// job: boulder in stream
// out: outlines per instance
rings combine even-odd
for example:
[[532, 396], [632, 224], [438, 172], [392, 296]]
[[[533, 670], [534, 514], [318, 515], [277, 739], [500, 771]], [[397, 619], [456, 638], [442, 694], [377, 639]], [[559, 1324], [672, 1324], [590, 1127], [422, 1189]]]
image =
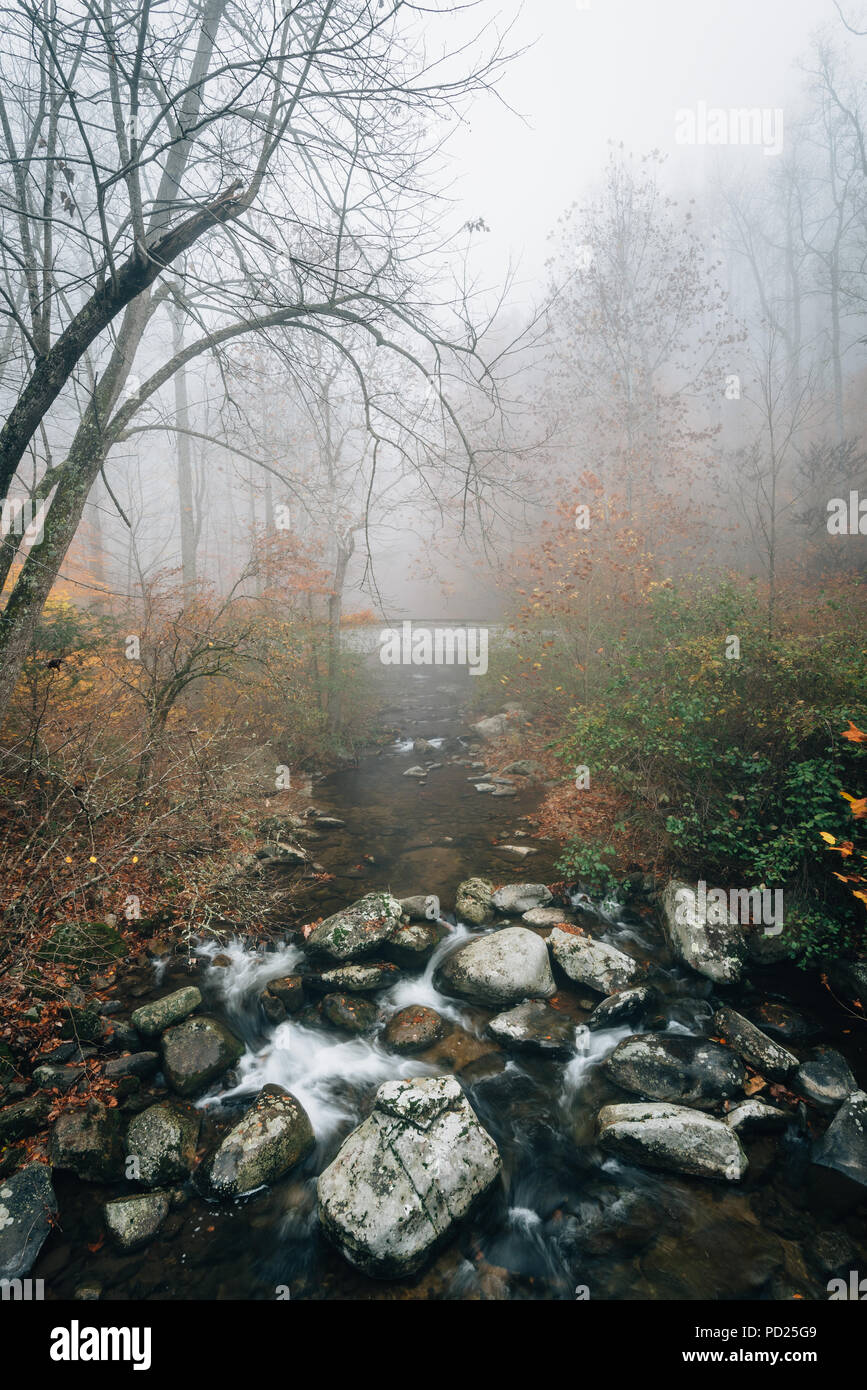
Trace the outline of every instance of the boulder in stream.
[[525, 1053], [562, 1058], [571, 1056], [575, 1049], [576, 1023], [567, 1016], [540, 999], [530, 999], [492, 1018], [488, 1026], [489, 1035], [505, 1048]]
[[624, 1089], [654, 1100], [674, 1102], [709, 1110], [723, 1100], [742, 1094], [746, 1075], [744, 1065], [731, 1049], [705, 1038], [669, 1033], [645, 1033], [625, 1038], [603, 1062], [603, 1069], [611, 1080]]
[[367, 894], [350, 906], [327, 918], [312, 929], [306, 943], [311, 952], [323, 954], [337, 961], [344, 961], [369, 955], [392, 936], [400, 928], [402, 915], [400, 902], [387, 892]]
[[603, 1150], [626, 1162], [634, 1162], [651, 1168], [728, 1181], [740, 1181], [747, 1170], [748, 1161], [737, 1134], [725, 1123], [700, 1111], [677, 1105], [643, 1102], [605, 1106], [600, 1112], [597, 1121], [598, 1141]]
[[52, 1185], [50, 1167], [40, 1163], [31, 1163], [4, 1179], [0, 1180], [0, 1279], [20, 1279], [28, 1274], [51, 1229], [51, 1218], [58, 1208]]
[[683, 881], [671, 880], [661, 894], [662, 925], [668, 942], [677, 958], [701, 974], [719, 984], [735, 983], [741, 978], [747, 954], [743, 930], [739, 922], [729, 920], [728, 912], [722, 913], [706, 903], [695, 889]]
[[160, 999], [142, 1006], [131, 1014], [131, 1023], [142, 1037], [153, 1037], [159, 1035], [172, 1025], [180, 1022], [194, 1012], [203, 1003], [200, 991], [192, 985], [176, 991]]
[[479, 1122], [457, 1081], [451, 1077], [427, 1077], [406, 1081], [389, 1081], [379, 1088], [371, 1115], [347, 1137], [334, 1160], [318, 1179], [318, 1210], [323, 1229], [352, 1265], [375, 1278], [397, 1278], [413, 1274], [446, 1239], [475, 1202], [496, 1180], [502, 1164], [496, 1145]]
[[106, 1203], [103, 1209], [106, 1227], [113, 1241], [125, 1254], [143, 1248], [156, 1236], [170, 1209], [169, 1195], [164, 1192], [151, 1192], [117, 1199]]
[[854, 1092], [858, 1091], [858, 1084], [845, 1058], [836, 1050], [828, 1046], [817, 1046], [810, 1057], [799, 1066], [791, 1084], [794, 1091], [826, 1112], [833, 1112]]
[[492, 899], [493, 906], [501, 913], [519, 915], [536, 908], [545, 907], [553, 901], [553, 896], [547, 886], [542, 884], [524, 882], [505, 886], [493, 892]]
[[50, 1161], [55, 1168], [73, 1171], [80, 1179], [97, 1182], [112, 1182], [124, 1176], [124, 1150], [121, 1134], [120, 1117], [117, 1109], [109, 1109], [92, 1099], [84, 1109], [65, 1112], [59, 1116], [52, 1129], [49, 1146]]
[[168, 1029], [162, 1036], [163, 1070], [171, 1088], [184, 1098], [196, 1095], [235, 1064], [244, 1053], [244, 1045], [225, 1024], [211, 1017], [201, 1015], [192, 1017]]
[[378, 1018], [378, 1012], [375, 1004], [364, 996], [341, 992], [335, 992], [324, 996], [320, 1006], [322, 1016], [335, 1027], [350, 1033], [363, 1033], [373, 1028]]
[[278, 1180], [310, 1153], [315, 1143], [313, 1128], [306, 1112], [298, 1100], [279, 1085], [265, 1085], [251, 1108], [223, 1139], [196, 1173], [196, 1185], [206, 1195], [218, 1198], [232, 1198]]
[[401, 976], [401, 971], [394, 963], [380, 961], [366, 961], [336, 967], [304, 978], [309, 988], [324, 993], [339, 991], [348, 991], [358, 993], [371, 993], [393, 986]]
[[493, 884], [477, 876], [464, 881], [459, 885], [456, 893], [455, 908], [457, 919], [476, 925], [482, 925], [491, 914], [492, 908]]
[[506, 927], [476, 938], [448, 956], [439, 964], [435, 973], [435, 985], [443, 993], [486, 1005], [502, 1007], [532, 997], [550, 998], [556, 990], [544, 941], [531, 930], [521, 927]]
[[587, 1021], [587, 1027], [592, 1031], [596, 1031], [628, 1025], [638, 1024], [659, 1008], [662, 998], [660, 991], [651, 985], [639, 985], [619, 992], [609, 996], [596, 1006]]
[[434, 1009], [419, 1005], [411, 1005], [398, 1011], [390, 1017], [383, 1033], [383, 1042], [392, 1050], [400, 1054], [410, 1054], [423, 1051], [432, 1046], [444, 1036], [447, 1026], [441, 1016]]
[[824, 1135], [812, 1148], [813, 1178], [821, 1194], [842, 1210], [864, 1201], [867, 1190], [867, 1092], [855, 1091], [840, 1107]]
[[182, 1110], [175, 1104], [154, 1104], [133, 1117], [128, 1124], [126, 1143], [127, 1156], [136, 1160], [135, 1178], [147, 1187], [157, 1187], [186, 1180], [194, 1166], [201, 1121], [198, 1112], [192, 1109]]
[[589, 937], [554, 928], [547, 940], [554, 959], [569, 979], [605, 995], [609, 995], [641, 983], [648, 972], [638, 961], [615, 947]]
[[759, 1073], [772, 1079], [783, 1081], [799, 1066], [798, 1058], [779, 1043], [766, 1036], [754, 1023], [730, 1007], [722, 1006], [714, 1013], [714, 1028], [735, 1052]]

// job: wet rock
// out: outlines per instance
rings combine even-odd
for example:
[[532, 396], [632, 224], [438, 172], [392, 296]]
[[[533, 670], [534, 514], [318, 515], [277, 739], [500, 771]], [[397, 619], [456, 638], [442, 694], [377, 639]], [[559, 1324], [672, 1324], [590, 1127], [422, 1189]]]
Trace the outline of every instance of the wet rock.
[[570, 979], [606, 995], [640, 984], [646, 977], [646, 969], [636, 960], [609, 944], [584, 936], [554, 928], [547, 940], [555, 961]]
[[183, 1111], [170, 1103], [151, 1105], [132, 1119], [127, 1129], [126, 1148], [128, 1157], [137, 1159], [134, 1177], [148, 1187], [158, 1187], [186, 1180], [194, 1166], [201, 1121], [199, 1113], [192, 1109]]
[[110, 1060], [105, 1065], [105, 1075], [110, 1079], [116, 1079], [127, 1076], [148, 1077], [154, 1074], [159, 1068], [160, 1058], [157, 1052], [143, 1051], [124, 1055]]
[[491, 915], [492, 907], [493, 886], [489, 881], [475, 877], [464, 881], [458, 886], [455, 903], [456, 916], [461, 921], [477, 925], [481, 925]]
[[296, 1013], [303, 1007], [304, 1001], [303, 979], [299, 973], [275, 978], [267, 983], [260, 997], [260, 1002], [268, 1020], [275, 1024], [284, 1020], [287, 1015]]
[[161, 1037], [163, 1070], [170, 1087], [183, 1097], [195, 1095], [233, 1066], [244, 1053], [244, 1045], [221, 1021], [205, 1016], [195, 1016], [168, 1029]]
[[403, 774], [404, 777], [410, 777], [421, 780], [425, 779], [427, 776], [427, 771], [423, 766], [415, 765], [405, 770]]
[[719, 984], [736, 983], [741, 977], [746, 959], [746, 948], [743, 930], [738, 922], [730, 922], [726, 911], [724, 920], [716, 921], [713, 907], [703, 909], [697, 898], [696, 888], [680, 880], [671, 880], [664, 889], [660, 900], [663, 928], [671, 949], [680, 960], [701, 974]]
[[446, 929], [435, 922], [412, 922], [396, 930], [385, 948], [387, 956], [398, 966], [409, 969], [420, 968], [433, 952], [440, 941], [446, 933]]
[[840, 1107], [822, 1138], [814, 1144], [811, 1158], [815, 1179], [825, 1179], [820, 1185], [825, 1194], [833, 1197], [835, 1206], [843, 1208], [863, 1200], [867, 1191], [867, 1092], [855, 1091]]
[[320, 1009], [323, 1017], [336, 1027], [349, 1033], [363, 1033], [373, 1028], [378, 1018], [378, 1011], [372, 1001], [363, 997], [341, 992], [327, 995], [321, 1002]]
[[98, 1102], [90, 1101], [86, 1109], [66, 1112], [58, 1118], [52, 1129], [49, 1146], [49, 1157], [54, 1168], [71, 1170], [86, 1181], [109, 1182], [120, 1179], [124, 1173], [124, 1150], [120, 1129], [120, 1119], [117, 1110], [110, 1110]]
[[37, 1133], [46, 1126], [51, 1104], [47, 1098], [33, 1096], [19, 1101], [0, 1110], [0, 1147], [13, 1143], [20, 1139]]
[[356, 993], [371, 993], [394, 985], [401, 975], [399, 968], [393, 963], [376, 961], [347, 965], [328, 970], [306, 979], [311, 988], [326, 993], [345, 991]]
[[112, 1018], [103, 1041], [103, 1048], [109, 1050], [137, 1051], [141, 1046], [141, 1039], [137, 1031], [127, 1019]]
[[815, 1048], [811, 1056], [799, 1066], [791, 1084], [794, 1091], [828, 1113], [835, 1110], [859, 1087], [845, 1058], [836, 1050], [827, 1046], [820, 1046]]
[[472, 941], [444, 959], [435, 971], [435, 984], [443, 993], [494, 1006], [505, 1006], [532, 997], [550, 998], [556, 991], [545, 944], [535, 933], [524, 927], [510, 927], [495, 931]]
[[785, 1129], [793, 1118], [791, 1113], [753, 1097], [735, 1106], [725, 1115], [725, 1123], [738, 1134], [751, 1135], [757, 1133], [767, 1133], [778, 1132]]
[[63, 1066], [42, 1065], [34, 1069], [33, 1078], [36, 1084], [42, 1089], [56, 1089], [64, 1092], [72, 1089], [87, 1074], [86, 1067], [73, 1065]]
[[798, 1058], [778, 1043], [769, 1038], [752, 1022], [732, 1008], [723, 1005], [714, 1013], [714, 1028], [726, 1041], [733, 1050], [758, 1072], [773, 1079], [784, 1081], [799, 1065]]
[[707, 1039], [680, 1035], [646, 1033], [624, 1039], [601, 1065], [609, 1078], [624, 1089], [655, 1100], [675, 1102], [708, 1110], [720, 1101], [742, 1093], [746, 1075], [742, 1062], [731, 1050]]
[[387, 893], [369, 893], [349, 907], [329, 917], [313, 928], [307, 940], [307, 947], [312, 952], [319, 952], [339, 962], [371, 954], [401, 927], [401, 909], [399, 901]]
[[522, 914], [536, 908], [545, 907], [553, 901], [553, 895], [545, 884], [519, 883], [499, 888], [492, 896], [493, 906], [500, 912], [508, 914]]
[[496, 714], [470, 725], [472, 732], [480, 739], [484, 741], [493, 741], [503, 736], [508, 730], [510, 726], [508, 716], [504, 714]]
[[845, 1003], [850, 1006], [857, 1001], [861, 1004], [862, 1008], [867, 1007], [867, 961], [836, 960], [827, 964], [827, 976], [829, 985], [834, 994]]
[[321, 814], [316, 816], [315, 823], [317, 829], [336, 829], [345, 827], [346, 822], [342, 819], [334, 816]]
[[488, 1033], [506, 1048], [511, 1050], [555, 1057], [568, 1057], [573, 1053], [575, 1046], [575, 1024], [569, 1017], [540, 1000], [530, 999], [493, 1018], [488, 1025]]
[[492, 798], [503, 797], [512, 797], [517, 795], [517, 788], [507, 785], [500, 785], [495, 787], [492, 793]]
[[44, 1164], [31, 1163], [0, 1182], [0, 1279], [16, 1279], [25, 1277], [32, 1267], [51, 1229], [51, 1218], [58, 1210], [51, 1180], [51, 1169]]
[[728, 1181], [739, 1181], [747, 1171], [747, 1159], [736, 1133], [723, 1122], [699, 1111], [678, 1105], [642, 1102], [607, 1106], [600, 1111], [597, 1121], [599, 1145], [607, 1152], [622, 1160], [657, 1169]]
[[188, 1017], [202, 1002], [202, 996], [196, 987], [190, 986], [174, 992], [158, 1000], [137, 1009], [131, 1014], [131, 1023], [142, 1037], [153, 1037], [163, 1033], [166, 1029]]
[[495, 1183], [502, 1163], [496, 1145], [479, 1123], [459, 1084], [452, 1078], [440, 1077], [388, 1082], [379, 1088], [371, 1115], [349, 1135], [334, 1160], [318, 1179], [318, 1210], [322, 1227], [350, 1263], [372, 1277], [395, 1278], [415, 1273], [469, 1211], [475, 1200]]
[[535, 854], [538, 852], [535, 848], [525, 845], [501, 844], [496, 847], [499, 852], [506, 852], [517, 855], [522, 858]]
[[799, 1042], [814, 1036], [821, 1031], [821, 1026], [815, 1018], [780, 1002], [770, 999], [766, 999], [759, 1002], [744, 1006], [743, 1011], [755, 1025], [771, 1036], [786, 1042]]
[[569, 909], [554, 907], [536, 907], [522, 913], [522, 919], [528, 926], [539, 927], [547, 927], [572, 922], [573, 916]]
[[495, 791], [495, 785], [491, 782], [480, 782], [475, 784], [475, 790], [479, 793], [489, 793]]
[[536, 779], [545, 779], [547, 775], [545, 768], [538, 762], [528, 759], [520, 759], [511, 762], [502, 769], [503, 773], [507, 775], [514, 775]]
[[168, 1214], [170, 1205], [168, 1194], [163, 1192], [152, 1192], [113, 1200], [105, 1204], [103, 1209], [106, 1228], [111, 1238], [121, 1251], [128, 1253], [142, 1248], [154, 1239]]
[[661, 1002], [661, 994], [654, 986], [644, 985], [623, 990], [606, 998], [596, 1006], [587, 1021], [587, 1027], [594, 1031], [618, 1027], [628, 1024], [638, 1024], [657, 1010]]
[[196, 1185], [207, 1195], [219, 1198], [231, 1198], [275, 1182], [311, 1152], [315, 1142], [313, 1129], [307, 1113], [296, 1098], [279, 1086], [269, 1084], [260, 1092], [251, 1108], [222, 1140], [214, 1152], [197, 1172]]
[[402, 1054], [410, 1054], [426, 1050], [442, 1038], [446, 1030], [446, 1024], [440, 1015], [430, 1007], [410, 1005], [393, 1014], [386, 1025], [383, 1036], [384, 1043], [395, 1052]]
[[409, 918], [410, 922], [424, 922], [429, 920], [428, 911], [431, 900], [430, 895], [418, 894], [399, 899], [403, 915]]

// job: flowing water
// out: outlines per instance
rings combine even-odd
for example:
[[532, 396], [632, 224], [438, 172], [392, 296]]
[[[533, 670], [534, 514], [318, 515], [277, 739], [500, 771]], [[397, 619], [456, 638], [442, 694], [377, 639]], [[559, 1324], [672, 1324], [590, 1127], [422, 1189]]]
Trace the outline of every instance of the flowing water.
[[[381, 1017], [408, 1004], [430, 1005], [453, 1026], [436, 1056], [398, 1058], [373, 1037], [348, 1037], [320, 1021], [314, 1010], [274, 1026], [267, 1024], [257, 1001], [265, 982], [302, 966], [305, 953], [291, 933], [273, 949], [204, 944], [196, 961], [165, 957], [154, 974], [155, 995], [196, 979], [208, 1011], [226, 1020], [247, 1046], [230, 1082], [199, 1099], [205, 1145], [238, 1117], [264, 1083], [280, 1083], [303, 1102], [318, 1138], [313, 1154], [281, 1182], [231, 1203], [207, 1203], [189, 1186], [150, 1247], [122, 1257], [103, 1241], [102, 1202], [119, 1193], [57, 1173], [56, 1186], [63, 1220], [33, 1270], [55, 1297], [72, 1297], [82, 1286], [98, 1284], [104, 1299], [498, 1299], [825, 1298], [830, 1266], [867, 1246], [862, 1222], [818, 1208], [808, 1182], [809, 1135], [796, 1122], [783, 1137], [746, 1141], [751, 1166], [743, 1184], [730, 1186], [653, 1172], [605, 1158], [594, 1145], [594, 1119], [602, 1104], [623, 1099], [598, 1066], [630, 1029], [589, 1032], [583, 1024], [595, 1000], [564, 986], [554, 1002], [575, 1020], [575, 1055], [562, 1061], [509, 1056], [484, 1037], [491, 1012], [446, 999], [432, 983], [437, 959], [480, 930], [456, 922], [431, 961], [378, 997]], [[503, 882], [555, 880], [556, 845], [530, 839], [528, 818], [541, 794], [536, 787], [502, 799], [474, 790], [486, 753], [461, 745], [462, 711], [472, 680], [459, 670], [386, 668], [394, 742], [313, 787], [316, 806], [346, 821], [315, 845], [315, 855], [334, 877], [311, 895], [310, 919], [331, 912], [376, 888], [397, 894], [437, 894], [447, 910], [459, 881], [474, 874]], [[453, 1069], [503, 1156], [503, 1180], [426, 1269], [411, 1280], [378, 1282], [356, 1273], [323, 1238], [316, 1219], [315, 1181], [349, 1131], [368, 1113], [375, 1090], [385, 1079], [437, 1073]], [[574, 900], [592, 934], [656, 963], [665, 993], [664, 1018], [653, 1026], [681, 1033], [708, 1034], [713, 1010], [710, 983], [673, 965], [652, 914], [610, 903], [597, 907], [579, 893]], [[863, 1086], [866, 1061], [837, 1011], [795, 970], [754, 971], [751, 987], [730, 1000], [744, 1011], [782, 1002], [802, 1024], [809, 1041], [829, 1041], [847, 1054]], [[440, 741], [441, 766], [422, 784], [402, 774], [419, 759], [411, 744], [416, 737]], [[526, 845], [535, 851], [523, 859], [502, 845]]]

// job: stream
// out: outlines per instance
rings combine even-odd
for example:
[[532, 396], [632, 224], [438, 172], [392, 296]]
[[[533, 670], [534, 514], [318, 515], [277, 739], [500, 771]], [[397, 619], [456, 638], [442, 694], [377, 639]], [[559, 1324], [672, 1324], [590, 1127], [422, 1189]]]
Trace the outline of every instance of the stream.
[[[331, 913], [372, 890], [437, 895], [452, 929], [421, 969], [374, 996], [381, 1022], [370, 1035], [348, 1036], [321, 1019], [313, 1001], [301, 1014], [271, 1025], [257, 1002], [266, 982], [304, 967], [304, 947], [296, 931], [266, 951], [240, 942], [203, 944], [193, 963], [180, 956], [161, 962], [147, 1000], [194, 982], [204, 995], [204, 1011], [224, 1020], [245, 1044], [245, 1053], [227, 1081], [198, 1099], [206, 1147], [241, 1115], [264, 1084], [277, 1083], [292, 1092], [308, 1113], [317, 1139], [313, 1152], [280, 1182], [232, 1202], [206, 1202], [189, 1182], [151, 1245], [133, 1254], [119, 1254], [103, 1236], [102, 1204], [119, 1192], [58, 1171], [55, 1183], [62, 1218], [32, 1271], [59, 1298], [98, 1296], [104, 1299], [389, 1299], [492, 1300], [825, 1298], [829, 1272], [864, 1264], [864, 1222], [817, 1207], [808, 1183], [809, 1137], [802, 1114], [783, 1134], [745, 1139], [750, 1167], [743, 1183], [723, 1184], [645, 1169], [605, 1156], [594, 1143], [594, 1119], [602, 1105], [628, 1099], [598, 1065], [632, 1029], [623, 1026], [589, 1032], [583, 1024], [599, 998], [559, 980], [555, 1004], [575, 1021], [575, 1054], [560, 1060], [507, 1053], [484, 1034], [494, 1013], [442, 995], [432, 981], [439, 959], [483, 930], [453, 920], [457, 884], [474, 875], [501, 883], [556, 881], [557, 844], [531, 838], [530, 818], [544, 790], [536, 783], [500, 799], [476, 790], [486, 751], [460, 743], [468, 721], [462, 711], [473, 679], [463, 669], [389, 667], [380, 673], [387, 686], [383, 723], [396, 730], [393, 743], [363, 755], [356, 766], [315, 781], [310, 800], [346, 823], [319, 836], [311, 851], [333, 877], [315, 888], [308, 920]], [[315, 1182], [349, 1132], [369, 1113], [375, 1091], [385, 1080], [454, 1072], [503, 1158], [502, 1179], [421, 1273], [404, 1280], [373, 1280], [353, 1269], [319, 1230]], [[577, 888], [572, 902], [590, 934], [654, 962], [664, 1001], [654, 1031], [708, 1036], [717, 999], [712, 984], [673, 962], [654, 914], [643, 904], [592, 904]], [[751, 972], [749, 986], [725, 991], [725, 1000], [759, 1021], [796, 1052], [826, 1041], [846, 1055], [862, 1087], [867, 1080], [864, 1051], [839, 1010], [805, 973], [779, 966]], [[451, 1029], [437, 1049], [406, 1058], [386, 1049], [379, 1033], [389, 1014], [407, 1005], [429, 1005]], [[419, 758], [411, 746], [416, 738], [442, 742], [425, 781], [403, 775]], [[533, 850], [523, 858], [505, 844]]]

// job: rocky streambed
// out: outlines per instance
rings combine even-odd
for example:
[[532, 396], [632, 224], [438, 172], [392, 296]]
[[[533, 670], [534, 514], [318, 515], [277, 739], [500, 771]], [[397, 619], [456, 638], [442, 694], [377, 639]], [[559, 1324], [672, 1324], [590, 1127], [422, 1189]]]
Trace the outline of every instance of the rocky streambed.
[[[577, 885], [558, 897], [551, 893], [553, 848], [528, 838], [523, 819], [539, 795], [533, 772], [488, 765], [485, 730], [468, 731], [459, 714], [459, 691], [438, 690], [436, 673], [410, 674], [395, 711], [403, 727], [392, 748], [321, 784], [316, 854], [336, 876], [320, 890], [322, 911], [268, 943], [202, 940], [191, 959], [177, 952], [157, 960], [110, 1013], [109, 1059], [120, 1103], [62, 1114], [50, 1133], [51, 1168], [30, 1164], [0, 1182], [0, 1262], [4, 1276], [44, 1278], [47, 1298], [373, 1298], [501, 1299], [828, 1298], [828, 1281], [864, 1265], [867, 1198], [867, 1074], [862, 1042], [839, 1004], [809, 976], [771, 957], [766, 942], [680, 926], [669, 888], [636, 879], [622, 902], [593, 903]], [[837, 1000], [864, 997], [859, 968], [838, 966], [833, 983]], [[38, 1086], [0, 1114], [6, 1135], [40, 1099]]]

